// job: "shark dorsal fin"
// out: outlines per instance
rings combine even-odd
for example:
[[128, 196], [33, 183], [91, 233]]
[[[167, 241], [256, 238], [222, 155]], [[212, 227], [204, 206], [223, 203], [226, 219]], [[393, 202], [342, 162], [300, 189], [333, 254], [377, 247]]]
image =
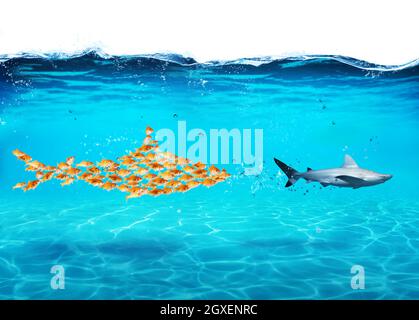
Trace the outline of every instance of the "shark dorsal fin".
[[308, 167], [307, 170], [307, 172], [314, 170]]
[[344, 168], [358, 168], [358, 166], [354, 160], [353, 160], [351, 156], [347, 155], [345, 155], [344, 160], [344, 164], [341, 166]]

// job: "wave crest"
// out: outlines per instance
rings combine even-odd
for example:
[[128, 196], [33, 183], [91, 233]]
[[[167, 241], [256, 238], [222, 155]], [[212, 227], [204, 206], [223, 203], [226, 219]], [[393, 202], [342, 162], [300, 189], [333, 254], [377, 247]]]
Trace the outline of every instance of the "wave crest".
[[68, 64], [76, 64], [85, 63], [89, 61], [117, 63], [128, 65], [140, 65], [144, 67], [147, 64], [159, 64], [170, 66], [170, 65], [184, 67], [230, 68], [241, 67], [243, 69], [280, 67], [281, 69], [292, 68], [321, 66], [323, 67], [340, 65], [365, 71], [380, 72], [393, 72], [416, 68], [419, 66], [419, 58], [408, 63], [400, 65], [381, 65], [345, 56], [327, 55], [306, 55], [282, 57], [266, 56], [267, 57], [244, 58], [234, 60], [218, 61], [198, 62], [192, 58], [183, 56], [178, 54], [152, 54], [124, 55], [118, 56], [114, 55], [110, 55], [99, 49], [94, 48], [74, 53], [23, 53], [12, 55], [0, 55], [0, 64], [23, 64], [33, 62], [64, 62]]

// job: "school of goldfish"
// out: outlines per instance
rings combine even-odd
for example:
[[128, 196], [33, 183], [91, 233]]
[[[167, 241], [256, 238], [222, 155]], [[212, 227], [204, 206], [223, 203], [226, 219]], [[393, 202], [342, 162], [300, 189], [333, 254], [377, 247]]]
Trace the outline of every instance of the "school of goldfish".
[[137, 198], [146, 195], [156, 196], [178, 192], [185, 192], [201, 185], [210, 187], [231, 177], [225, 169], [221, 170], [212, 165], [207, 168], [205, 164], [198, 162], [193, 164], [189, 159], [181, 157], [169, 152], [160, 152], [157, 141], [152, 138], [154, 130], [150, 127], [146, 127], [146, 136], [141, 147], [126, 155], [121, 156], [116, 161], [105, 159], [95, 163], [85, 160], [75, 165], [75, 157], [69, 157], [63, 162], [59, 163], [55, 166], [50, 166], [33, 159], [25, 153], [17, 149], [12, 152], [19, 160], [24, 161], [26, 166], [25, 170], [35, 172], [36, 180], [17, 183], [12, 189], [33, 190], [41, 184], [52, 179], [57, 179], [61, 181], [61, 186], [69, 185], [78, 180], [82, 180], [91, 185], [109, 191], [114, 189], [127, 193], [126, 199]]

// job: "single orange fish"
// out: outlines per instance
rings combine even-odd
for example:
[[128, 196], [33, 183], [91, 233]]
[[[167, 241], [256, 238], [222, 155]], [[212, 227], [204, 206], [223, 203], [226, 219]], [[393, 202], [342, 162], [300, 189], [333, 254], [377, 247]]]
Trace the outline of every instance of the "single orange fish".
[[97, 163], [97, 165], [98, 167], [105, 168], [115, 165], [116, 165], [118, 164], [114, 162], [114, 161], [106, 159], [104, 159]]
[[171, 187], [176, 187], [182, 184], [181, 182], [176, 180], [171, 180], [173, 181], [168, 181], [170, 182], [166, 183], [166, 186]]
[[148, 125], [145, 131], [147, 136], [151, 135], [154, 131], [154, 129], [153, 129], [149, 126]]
[[153, 179], [152, 182], [159, 185], [164, 184], [168, 181], [160, 177], [157, 177]]
[[184, 171], [188, 173], [192, 173], [197, 169], [191, 166], [187, 166], [183, 168], [183, 172]]
[[115, 165], [112, 165], [108, 167], [104, 168], [104, 171], [109, 172], [114, 172], [118, 171], [119, 167], [119, 165], [117, 164], [113, 164]]
[[213, 165], [209, 167], [209, 171], [211, 175], [215, 175], [221, 172], [220, 170]]
[[168, 171], [165, 171], [161, 173], [158, 175], [164, 179], [169, 180], [173, 178], [174, 178], [175, 175], [172, 173]]
[[121, 182], [122, 180], [122, 178], [115, 174], [111, 175], [109, 175], [108, 178], [114, 182]]
[[194, 166], [198, 169], [203, 169], [207, 166], [205, 164], [199, 161], [200, 162], [195, 163]]
[[139, 158], [143, 158], [146, 156], [142, 153], [137, 151], [137, 152], [132, 153], [132, 155], [133, 157], [139, 159]]
[[194, 171], [193, 174], [196, 175], [202, 175], [200, 176], [204, 175], [207, 175], [208, 173], [206, 170], [202, 169], [198, 169]]
[[116, 188], [118, 186], [114, 183], [111, 182], [107, 182], [105, 183], [100, 187], [102, 188], [108, 191], [109, 191]]
[[45, 165], [42, 163], [36, 160], [30, 162], [28, 162], [27, 165], [39, 169], [45, 168]]
[[153, 149], [153, 146], [149, 145], [143, 145], [137, 150], [140, 152], [147, 152]]
[[120, 163], [124, 165], [129, 165], [137, 163], [136, 162], [136, 161], [130, 158], [126, 158], [128, 159], [125, 159]]
[[208, 179], [205, 179], [202, 183], [203, 185], [208, 187], [213, 186], [216, 182], [215, 180], [207, 178]]
[[181, 175], [183, 172], [181, 170], [177, 169], [172, 169], [168, 171], [176, 176]]
[[153, 189], [151, 190], [147, 193], [154, 196], [158, 196], [162, 194], [163, 192], [163, 190], [161, 189]]
[[88, 183], [94, 186], [102, 186], [103, 184], [102, 180], [100, 179], [95, 178], [91, 178], [87, 180]]
[[146, 179], [150, 180], [156, 177], [157, 177], [157, 175], [152, 173], [147, 173], [149, 174], [144, 175], [143, 178]]
[[166, 187], [162, 189], [162, 193], [165, 194], [169, 194], [173, 192], [174, 191], [170, 188]]
[[79, 179], [85, 180], [93, 177], [93, 174], [92, 173], [88, 173], [87, 172], [83, 173], [83, 174], [79, 176]]
[[90, 161], [81, 161], [80, 163], [75, 166], [78, 167], [90, 167], [94, 165], [94, 163]]
[[26, 154], [18, 149], [16, 149], [12, 151], [12, 154], [16, 156], [17, 157], [23, 156], [26, 155]]
[[177, 166], [177, 164], [172, 162], [163, 162], [162, 164], [165, 168], [170, 170], [171, 169], [175, 169]]
[[200, 183], [199, 182], [195, 180], [192, 180], [188, 182], [187, 183], [186, 185], [191, 189], [196, 187], [200, 185]]
[[56, 179], [60, 180], [64, 180], [68, 178], [68, 175], [63, 173], [59, 173], [61, 174], [56, 175]]
[[189, 190], [189, 187], [186, 185], [182, 185], [184, 184], [180, 185], [174, 189], [178, 192], [185, 192]]
[[98, 174], [102, 171], [100, 169], [94, 166], [92, 167], [91, 167], [87, 169], [88, 171], [89, 172], [93, 174]]
[[29, 181], [25, 187], [22, 189], [25, 191], [31, 190], [35, 189], [39, 184], [40, 182], [39, 180], [35, 180], [33, 181]]
[[139, 167], [135, 172], [135, 174], [143, 175], [147, 173], [148, 173], [148, 169], [141, 167]]
[[19, 156], [18, 159], [23, 160], [21, 161], [28, 162], [32, 160], [32, 158], [28, 155], [21, 155], [23, 156]]
[[178, 180], [183, 181], [188, 181], [192, 179], [193, 177], [193, 176], [186, 174], [184, 174], [178, 178], [180, 179]]
[[165, 168], [161, 165], [157, 163], [152, 163], [148, 166], [151, 168], [156, 171], [160, 171], [164, 169]]
[[183, 166], [181, 165], [186, 165], [190, 163], [190, 160], [186, 158], [180, 157], [179, 156], [176, 160], [177, 164]]
[[71, 166], [69, 165], [65, 162], [62, 162], [58, 164], [57, 167], [61, 170], [65, 170], [69, 168]]
[[54, 172], [46, 172], [41, 179], [44, 182], [52, 179], [52, 178], [54, 174]]
[[125, 184], [118, 186], [118, 189], [123, 192], [128, 192], [132, 189], [127, 185], [123, 185]]
[[131, 171], [124, 169], [120, 169], [116, 171], [116, 172], [119, 176], [124, 177], [128, 176], [131, 172]]
[[30, 165], [26, 167], [25, 170], [26, 171], [38, 171], [38, 168], [33, 166], [30, 166]]
[[44, 173], [41, 171], [37, 171], [35, 175], [37, 179], [41, 179], [43, 177]]
[[70, 168], [66, 170], [66, 173], [73, 176], [76, 175], [78, 175], [81, 171], [80, 169], [72, 167], [70, 167]]
[[66, 159], [66, 163], [70, 166], [74, 163], [75, 158], [74, 156], [70, 156], [72, 157], [69, 157]]
[[132, 176], [129, 176], [125, 179], [128, 181], [135, 181], [137, 182], [142, 180], [142, 178], [138, 176], [134, 175], [130, 175]]
[[23, 188], [26, 184], [25, 182], [21, 182], [16, 184], [11, 188], [16, 189]]
[[64, 186], [69, 185], [73, 183], [75, 179], [72, 177], [70, 177], [66, 179], [61, 183], [61, 186]]

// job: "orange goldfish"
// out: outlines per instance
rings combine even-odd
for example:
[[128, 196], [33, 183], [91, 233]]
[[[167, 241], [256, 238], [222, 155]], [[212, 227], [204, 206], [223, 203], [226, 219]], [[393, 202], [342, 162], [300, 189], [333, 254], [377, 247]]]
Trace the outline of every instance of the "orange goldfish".
[[87, 171], [93, 174], [98, 174], [102, 171], [98, 168], [93, 166], [94, 167], [90, 167], [86, 170], [89, 170]]
[[183, 181], [188, 181], [192, 179], [193, 177], [193, 176], [186, 174], [184, 174], [178, 178], [180, 179], [178, 180]]
[[207, 166], [205, 164], [199, 161], [200, 162], [195, 163], [194, 166], [198, 169], [203, 169]]
[[175, 188], [176, 191], [181, 192], [185, 192], [189, 190], [189, 187], [187, 185], [183, 185], [183, 184]]
[[101, 187], [106, 190], [109, 191], [116, 188], [118, 186], [114, 183], [110, 182], [105, 182], [107, 183], [104, 183]]
[[153, 149], [153, 146], [149, 145], [143, 145], [137, 150], [140, 152], [147, 152]]
[[106, 168], [114, 165], [118, 165], [114, 161], [106, 159], [104, 159], [97, 163], [98, 168], [99, 167]]
[[81, 161], [80, 163], [75, 166], [78, 167], [90, 167], [94, 165], [94, 163], [90, 161]]
[[93, 177], [93, 174], [92, 173], [88, 173], [86, 172], [79, 176], [79, 180], [80, 179], [84, 180], [89, 179]]
[[33, 181], [29, 181], [25, 187], [22, 189], [25, 191], [31, 190], [36, 188], [39, 184], [40, 182], [39, 180], [35, 180]]
[[148, 173], [148, 169], [141, 167], [139, 167], [135, 172], [135, 174], [143, 175], [147, 173]]
[[131, 171], [124, 169], [120, 169], [116, 171], [116, 172], [119, 176], [124, 177], [128, 176], [131, 172]]
[[64, 186], [69, 185], [73, 183], [75, 179], [72, 177], [68, 177], [68, 178], [64, 180], [61, 184], [61, 186]]
[[57, 165], [57, 166], [60, 170], [64, 170], [70, 167], [71, 166], [66, 163], [66, 162], [62, 162]]
[[159, 185], [164, 184], [168, 181], [160, 177], [157, 177], [153, 179], [152, 182]]
[[148, 166], [151, 168], [156, 171], [160, 171], [164, 169], [165, 168], [161, 165], [157, 163], [152, 163]]
[[208, 179], [205, 179], [202, 183], [203, 185], [208, 187], [213, 186], [216, 182], [215, 180], [207, 178]]
[[26, 184], [25, 182], [21, 182], [16, 184], [11, 188], [16, 189], [23, 188]]
[[109, 175], [108, 178], [114, 182], [121, 182], [122, 180], [122, 178], [115, 174], [111, 175]]
[[144, 175], [143, 178], [146, 179], [150, 180], [156, 177], [157, 177], [157, 175], [152, 173], [147, 173], [149, 174]]
[[56, 179], [63, 180], [67, 179], [68, 177], [68, 175], [63, 173], [59, 173], [61, 174], [56, 175]]
[[166, 186], [171, 187], [176, 187], [182, 184], [180, 183], [182, 182], [175, 180], [171, 180], [173, 181], [168, 181], [170, 182], [166, 183]]
[[200, 183], [199, 182], [195, 180], [192, 180], [188, 182], [187, 183], [186, 185], [191, 189], [196, 187], [199, 186]]
[[123, 185], [118, 186], [118, 189], [123, 192], [127, 192], [131, 190], [132, 189], [128, 186], [123, 184]]
[[51, 180], [52, 176], [53, 178], [54, 172], [46, 172], [41, 179], [44, 182], [50, 180]]
[[73, 175], [78, 175], [81, 171], [80, 169], [72, 167], [71, 167], [67, 169], [66, 172], [67, 174], [71, 175], [75, 176]]
[[209, 171], [211, 175], [215, 175], [221, 172], [220, 170], [213, 165], [209, 167]]
[[148, 125], [145, 131], [147, 136], [151, 135], [154, 131], [154, 130], [149, 126]]
[[75, 158], [74, 156], [70, 156], [72, 157], [69, 157], [66, 159], [66, 163], [70, 166], [74, 163]]

